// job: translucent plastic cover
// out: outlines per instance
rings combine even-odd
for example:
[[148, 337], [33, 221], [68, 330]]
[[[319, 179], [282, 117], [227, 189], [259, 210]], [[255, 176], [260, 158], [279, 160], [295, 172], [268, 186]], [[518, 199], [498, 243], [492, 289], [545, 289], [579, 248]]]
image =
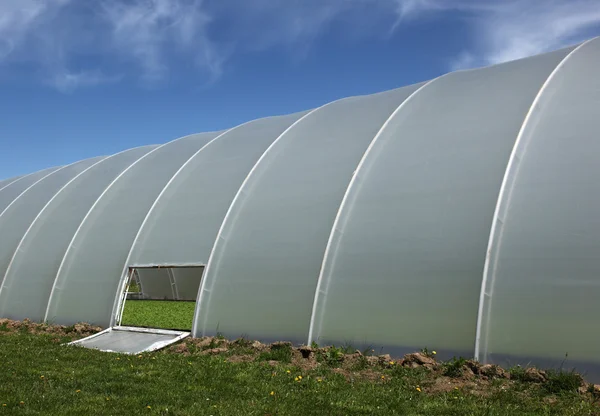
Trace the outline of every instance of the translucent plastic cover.
[[567, 357], [566, 367], [571, 365], [600, 380], [600, 333], [597, 329], [600, 312], [600, 185], [598, 174], [600, 147], [600, 38], [583, 45], [565, 60], [541, 93], [540, 99], [524, 129], [497, 218], [497, 232], [491, 247], [490, 269], [486, 282], [486, 294], [481, 338], [482, 358], [488, 361], [507, 363], [537, 363], [551, 358], [556, 366]]
[[27, 175], [7, 185], [0, 190], [0, 214], [22, 193], [35, 183], [44, 178], [58, 169], [60, 169], [56, 167], [51, 168]]
[[175, 268], [171, 270], [174, 280], [177, 293], [177, 299], [180, 300], [195, 301], [197, 298], [200, 285], [203, 274], [204, 267], [183, 267], [179, 268]]
[[172, 300], [177, 298], [175, 286], [173, 278], [168, 269], [164, 268], [147, 268], [143, 269], [137, 269], [141, 287], [141, 290], [145, 298], [157, 300]]
[[198, 264], [206, 264], [219, 228], [236, 193], [252, 167], [265, 150], [283, 131], [305, 113], [299, 113], [286, 116], [261, 119], [239, 126], [227, 132], [204, 148], [190, 159], [177, 174], [163, 192], [147, 218], [133, 249], [128, 266], [151, 264], [157, 265]]
[[10, 311], [2, 310], [1, 294], [4, 290], [4, 281], [5, 273], [12, 257], [22, 237], [36, 217], [48, 201], [70, 180], [88, 167], [98, 162], [104, 158], [92, 158], [56, 170], [31, 186], [12, 202], [0, 215], [0, 316], [10, 317]]
[[205, 290], [201, 296], [194, 335], [212, 333], [217, 330], [229, 336], [236, 337], [242, 334], [263, 339], [288, 339], [306, 341], [313, 296], [327, 238], [341, 199], [361, 156], [388, 117], [417, 86], [411, 86], [371, 96], [356, 97], [335, 102], [310, 113], [291, 128], [272, 146], [258, 164], [239, 194], [224, 225], [205, 273]]
[[4, 188], [17, 180], [21, 178], [22, 177], [12, 177], [14, 178], [5, 179], [0, 181], [0, 191]]
[[[16, 319], [28, 318], [38, 321], [44, 320], [49, 297], [62, 259], [74, 234], [91, 207], [113, 180], [133, 163], [157, 146], [145, 146], [120, 153], [105, 159], [84, 170], [57, 193], [39, 213], [22, 237], [6, 272], [4, 283], [0, 296], [0, 316], [10, 317]], [[90, 292], [82, 292], [81, 297], [88, 297]]]
[[452, 73], [432, 81], [411, 97], [389, 122], [367, 156], [348, 195], [332, 237], [315, 308], [313, 339], [319, 343], [343, 342], [401, 352], [418, 350], [424, 347], [433, 348], [448, 356], [473, 356], [478, 305], [486, 248], [494, 209], [508, 159], [525, 116], [544, 81], [570, 50], [563, 50], [534, 58], [478, 70]]
[[[84, 321], [103, 326], [109, 326], [111, 322], [112, 312], [121, 291], [122, 270], [131, 246], [144, 218], [161, 191], [174, 174], [190, 156], [219, 134], [217, 133], [204, 133], [179, 139], [150, 151], [113, 183], [99, 199], [88, 213], [74, 237], [60, 267], [48, 309], [47, 318], [61, 322], [71, 322]], [[82, 296], [83, 293], [93, 293], [95, 296]]]

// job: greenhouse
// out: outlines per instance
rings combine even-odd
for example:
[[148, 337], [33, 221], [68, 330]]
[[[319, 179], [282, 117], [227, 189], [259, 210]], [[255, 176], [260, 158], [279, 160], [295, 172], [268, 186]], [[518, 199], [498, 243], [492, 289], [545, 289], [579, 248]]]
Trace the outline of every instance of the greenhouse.
[[425, 348], [436, 349], [441, 357], [474, 357], [485, 363], [555, 365], [565, 360], [592, 379], [600, 379], [600, 334], [597, 330], [600, 300], [600, 37], [549, 53], [483, 68], [449, 73], [429, 81], [371, 95], [341, 99], [303, 112], [254, 120], [226, 130], [194, 134], [164, 144], [144, 146], [0, 181], [0, 317], [68, 324], [87, 322], [107, 328], [119, 326], [130, 280], [138, 281], [143, 297], [196, 301], [191, 337], [220, 334], [233, 338], [243, 336], [264, 341], [289, 340], [299, 344], [347, 344], [397, 354]]

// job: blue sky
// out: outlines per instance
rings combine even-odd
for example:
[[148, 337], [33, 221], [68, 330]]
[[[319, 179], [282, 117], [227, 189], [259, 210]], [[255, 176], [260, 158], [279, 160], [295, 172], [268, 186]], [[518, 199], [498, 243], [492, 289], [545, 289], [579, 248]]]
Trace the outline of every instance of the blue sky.
[[224, 129], [255, 118], [309, 109], [345, 96], [372, 93], [426, 80], [452, 70], [488, 65], [548, 51], [600, 35], [600, 0], [170, 0], [0, 0], [0, 179], [95, 156], [109, 154], [143, 144], [162, 143], [190, 133]]

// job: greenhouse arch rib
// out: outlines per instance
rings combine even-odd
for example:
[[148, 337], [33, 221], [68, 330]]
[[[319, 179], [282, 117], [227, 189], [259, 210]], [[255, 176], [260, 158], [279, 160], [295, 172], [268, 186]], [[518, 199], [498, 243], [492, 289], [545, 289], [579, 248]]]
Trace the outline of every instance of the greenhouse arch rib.
[[50, 295], [48, 299], [44, 321], [48, 321], [48, 316], [57, 285], [60, 274], [64, 265], [64, 263], [73, 244], [83, 225], [94, 209], [103, 197], [114, 184], [127, 172], [135, 166], [135, 165], [148, 156], [159, 149], [177, 140], [182, 139], [189, 136], [185, 136], [183, 137], [156, 147], [137, 159], [126, 168], [111, 182], [95, 201], [82, 220], [74, 234], [63, 256], [59, 267], [55, 276]]
[[18, 177], [17, 176], [14, 180], [10, 181], [0, 188], [0, 191], [21, 180], [34, 173], [30, 173], [30, 174]]
[[[484, 363], [487, 352], [487, 340], [481, 338], [488, 338], [483, 334], [490, 322], [484, 321], [484, 313], [490, 308], [492, 300], [492, 294], [489, 290], [493, 284], [498, 252], [501, 245], [505, 210], [510, 204], [512, 189], [519, 170], [520, 154], [524, 153], [528, 144], [523, 137], [527, 127], [534, 112], [537, 108], [545, 90], [559, 71], [572, 56], [585, 45], [597, 38], [593, 38], [586, 41], [576, 47], [560, 62], [546, 79], [532, 103], [524, 119], [509, 158], [498, 196], [491, 226], [482, 279], [477, 319], [474, 358]], [[485, 315], [489, 320], [489, 312]]]
[[24, 190], [16, 197], [14, 198], [12, 202], [8, 204], [4, 210], [0, 213], [0, 217], [19, 199], [31, 189], [36, 185], [48, 177], [59, 171], [64, 169], [78, 162], [69, 165], [63, 166], [53, 171], [42, 177], [33, 183]]
[[323, 259], [315, 290], [309, 327], [309, 331], [307, 345], [310, 345], [314, 341], [315, 323], [315, 316], [320, 303], [322, 303], [320, 292], [325, 297], [327, 293], [322, 291], [324, 276], [328, 266], [330, 257], [335, 257], [335, 253], [331, 254], [335, 232], [338, 228], [341, 220], [341, 216], [347, 203], [351, 191], [365, 162], [378, 139], [394, 117], [423, 89], [438, 79], [448, 74], [446, 74], [426, 82], [405, 99], [388, 118], [383, 124], [365, 151], [356, 168], [348, 185], [335, 217], [327, 243], [324, 253]]
[[142, 231], [158, 202], [169, 187], [177, 177], [194, 158], [211, 144], [228, 133], [250, 123], [255, 120], [252, 120], [229, 129], [218, 135], [203, 146], [187, 159], [169, 180], [158, 195], [148, 211], [139, 228], [129, 250], [123, 269], [118, 291], [115, 298], [115, 304], [113, 308], [113, 312], [111, 318], [111, 327], [119, 323], [121, 318], [125, 301], [125, 290], [126, 288], [129, 263], [134, 249]]
[[[192, 336], [197, 338], [199, 331], [198, 327], [200, 311], [203, 306], [207, 311], [210, 306], [210, 294], [212, 285], [207, 288], [207, 282], [210, 277], [211, 266], [214, 262], [214, 254], [225, 227], [231, 215], [233, 208], [241, 196], [248, 181], [266, 156], [281, 138], [285, 136], [288, 132], [301, 122], [312, 114], [333, 103], [332, 101], [310, 111], [301, 117], [293, 123], [286, 129], [269, 145], [256, 162], [246, 176], [231, 202], [222, 222], [217, 234], [206, 265], [198, 294], [192, 327]], [[204, 334], [205, 330], [205, 325], [206, 313], [203, 319], [201, 333]], [[203, 295], [206, 291], [207, 295]], [[217, 278], [216, 275], [213, 280]]]
[[21, 238], [16, 248], [11, 257], [11, 259], [5, 272], [0, 281], [0, 297], [4, 289], [6, 277], [8, 276], [15, 257], [19, 251], [23, 242], [35, 223], [40, 217], [44, 212], [49, 205], [54, 201], [56, 197], [74, 181], [83, 174], [92, 168], [113, 156], [108, 156], [94, 163], [73, 177], [54, 194], [37, 214]]

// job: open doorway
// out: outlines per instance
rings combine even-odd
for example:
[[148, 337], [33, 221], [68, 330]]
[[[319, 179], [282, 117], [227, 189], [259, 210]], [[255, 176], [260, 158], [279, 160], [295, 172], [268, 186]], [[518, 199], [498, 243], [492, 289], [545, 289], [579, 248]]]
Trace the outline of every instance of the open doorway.
[[121, 326], [186, 331], [191, 331], [197, 296], [204, 270], [204, 265], [192, 266], [151, 266], [138, 266], [129, 268], [128, 281], [119, 323]]
[[121, 306], [116, 321], [117, 325], [93, 335], [68, 343], [89, 348], [128, 354], [136, 354], [161, 349], [190, 335], [195, 310], [196, 300], [204, 270], [204, 265], [190, 266], [151, 266], [129, 266], [125, 291], [121, 296]]

